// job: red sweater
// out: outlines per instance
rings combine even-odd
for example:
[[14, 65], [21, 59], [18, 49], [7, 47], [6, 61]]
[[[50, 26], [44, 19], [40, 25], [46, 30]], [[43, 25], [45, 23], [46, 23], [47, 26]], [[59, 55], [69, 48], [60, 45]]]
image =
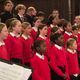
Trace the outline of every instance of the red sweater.
[[48, 28], [48, 33], [47, 37], [50, 38], [51, 30], [53, 28], [49, 27]]
[[66, 45], [66, 41], [70, 38], [71, 38], [72, 34], [67, 32], [65, 32], [64, 35], [64, 42]]
[[51, 80], [50, 77], [51, 77], [50, 72], [50, 71], [47, 58], [45, 57], [44, 56], [44, 60], [40, 58], [35, 54], [33, 58], [31, 60], [31, 64], [33, 71], [32, 76], [32, 80]]
[[68, 51], [67, 52], [67, 60], [69, 73], [71, 75], [75, 74], [79, 74], [79, 68], [78, 64], [77, 53], [75, 52], [76, 53], [72, 53]]
[[36, 31], [33, 29], [32, 28], [31, 35], [34, 41], [36, 40], [37, 32], [38, 31]]
[[77, 46], [79, 52], [80, 50], [80, 32], [78, 35], [77, 42]]
[[30, 60], [32, 57], [32, 52], [31, 47], [33, 43], [33, 39], [31, 37], [24, 39], [23, 35], [21, 38], [21, 39], [23, 46], [23, 63], [31, 62], [30, 61]]
[[0, 48], [0, 58], [7, 60], [9, 60], [9, 54], [7, 52], [5, 45], [1, 45]]
[[44, 40], [46, 43], [47, 51], [45, 55], [49, 58], [50, 57], [50, 53], [51, 47], [50, 40], [46, 37], [45, 39], [41, 37], [38, 37], [37, 40]]
[[22, 57], [22, 44], [20, 38], [13, 36], [9, 34], [6, 40], [5, 41], [6, 47], [8, 52], [10, 56], [10, 60], [11, 58], [22, 59], [23, 55]]
[[53, 70], [54, 71], [58, 74], [56, 75], [62, 76], [63, 78], [64, 74], [59, 67], [64, 67], [65, 65], [65, 73], [68, 74], [68, 69], [66, 55], [66, 51], [61, 47], [59, 48], [54, 45], [53, 44], [51, 51], [50, 61], [50, 65]]

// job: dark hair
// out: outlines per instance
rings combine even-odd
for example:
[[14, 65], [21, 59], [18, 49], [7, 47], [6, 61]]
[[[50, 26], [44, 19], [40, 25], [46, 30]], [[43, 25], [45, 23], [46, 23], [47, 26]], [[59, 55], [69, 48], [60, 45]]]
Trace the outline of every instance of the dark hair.
[[4, 3], [4, 7], [5, 6], [9, 3], [14, 3], [10, 0], [6, 0]]
[[39, 18], [37, 17], [35, 17], [33, 22], [35, 23]]
[[44, 40], [36, 40], [33, 45], [33, 49], [37, 51], [38, 51], [37, 48], [40, 48], [40, 45], [43, 44]]
[[54, 33], [56, 34], [51, 34], [50, 36], [50, 40], [51, 42], [56, 44], [56, 39], [57, 41], [59, 37], [63, 35], [59, 33]]
[[46, 25], [47, 24], [42, 24], [38, 26], [38, 30], [36, 38], [38, 38], [39, 34], [40, 34], [40, 30], [44, 28]]
[[52, 20], [53, 20], [57, 17], [53, 17], [51, 14], [48, 19], [48, 24], [47, 22], [48, 25], [52, 24]]
[[73, 30], [78, 30], [78, 26], [72, 26], [72, 30], [75, 31]]
[[54, 27], [51, 29], [51, 33], [55, 33], [59, 28], [58, 27]]

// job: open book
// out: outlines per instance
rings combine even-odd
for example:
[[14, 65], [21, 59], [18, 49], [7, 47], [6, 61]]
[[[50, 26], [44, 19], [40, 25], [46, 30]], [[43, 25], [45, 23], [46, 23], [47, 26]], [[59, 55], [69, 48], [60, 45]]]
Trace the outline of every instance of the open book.
[[32, 72], [33, 71], [29, 68], [24, 67], [13, 63], [10, 63], [4, 60], [0, 59], [0, 80], [28, 80], [28, 79], [30, 76]]

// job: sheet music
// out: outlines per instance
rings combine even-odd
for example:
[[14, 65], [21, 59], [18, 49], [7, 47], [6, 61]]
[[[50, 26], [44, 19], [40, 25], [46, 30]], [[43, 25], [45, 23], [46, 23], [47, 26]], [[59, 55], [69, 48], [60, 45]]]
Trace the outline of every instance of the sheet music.
[[27, 80], [31, 74], [32, 73], [31, 69], [25, 68], [21, 66], [14, 64], [10, 65], [12, 64], [8, 64], [0, 61], [0, 80]]

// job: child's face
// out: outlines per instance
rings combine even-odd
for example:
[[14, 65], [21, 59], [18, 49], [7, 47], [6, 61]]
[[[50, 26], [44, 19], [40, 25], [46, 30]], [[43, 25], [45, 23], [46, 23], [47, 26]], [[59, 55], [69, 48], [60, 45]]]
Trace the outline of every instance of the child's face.
[[58, 42], [57, 40], [58, 45], [63, 46], [64, 44], [64, 38], [62, 34], [58, 39]]
[[36, 28], [37, 27], [41, 24], [41, 20], [39, 18], [35, 23]]
[[21, 22], [18, 21], [14, 27], [13, 30], [17, 33], [21, 33], [22, 27]]
[[11, 2], [12, 3], [7, 3], [5, 6], [5, 10], [10, 11], [12, 11], [13, 7], [13, 3]]
[[78, 30], [74, 30], [73, 33], [73, 35], [77, 35], [78, 34]]
[[46, 47], [46, 43], [44, 41], [40, 46], [40, 50], [43, 55], [46, 51], [48, 49]]
[[27, 28], [23, 31], [28, 35], [32, 34], [31, 33], [32, 28], [30, 24], [28, 27], [27, 25]]
[[20, 13], [24, 15], [25, 13], [25, 9], [23, 9], [19, 10]]
[[8, 30], [6, 26], [4, 26], [0, 34], [0, 36], [3, 40], [7, 38], [8, 34]]
[[72, 32], [72, 27], [71, 23], [68, 23], [66, 27], [66, 31], [71, 32]]
[[45, 37], [47, 35], [48, 29], [46, 25], [45, 27], [42, 27], [44, 28], [40, 30], [40, 34], [44, 35]]
[[77, 48], [77, 44], [75, 40], [71, 46], [71, 49], [74, 50], [78, 49]]

